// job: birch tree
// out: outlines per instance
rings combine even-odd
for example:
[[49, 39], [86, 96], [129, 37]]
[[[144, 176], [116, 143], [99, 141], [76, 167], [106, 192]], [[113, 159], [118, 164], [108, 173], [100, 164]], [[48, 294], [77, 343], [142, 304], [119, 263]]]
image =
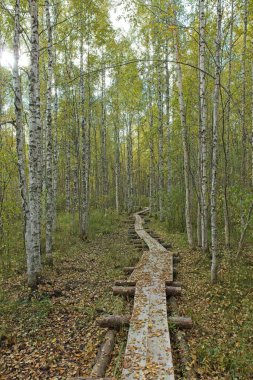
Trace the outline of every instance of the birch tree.
[[[162, 90], [163, 92], [162, 85], [162, 69], [160, 61], [157, 66], [157, 97], [158, 119], [158, 194], [159, 214], [159, 218], [162, 222], [164, 218], [163, 201], [163, 150], [164, 146], [163, 141], [164, 138], [163, 133], [163, 97]], [[157, 49], [156, 56], [159, 61], [160, 55], [160, 43], [158, 40], [157, 45]]]
[[221, 0], [217, 0], [217, 27], [216, 44], [215, 67], [215, 83], [213, 101], [213, 125], [212, 148], [212, 162], [211, 197], [211, 248], [212, 254], [211, 277], [211, 282], [214, 283], [217, 281], [217, 250], [218, 246], [217, 235], [217, 168], [218, 146], [218, 137], [219, 115], [220, 82], [221, 66], [221, 55], [222, 21], [222, 5]]
[[25, 141], [23, 121], [21, 81], [19, 70], [19, 61], [20, 39], [21, 28], [20, 23], [20, 0], [16, 0], [15, 7], [15, 19], [14, 32], [13, 49], [14, 57], [12, 73], [13, 73], [14, 100], [16, 123], [15, 121], [16, 131], [16, 146], [18, 162], [18, 168], [20, 189], [24, 219], [25, 245], [27, 261], [28, 282], [33, 288], [36, 284], [34, 263], [33, 262], [34, 260], [32, 247], [30, 219], [29, 200], [29, 196], [27, 186], [26, 169], [25, 146]]
[[194, 246], [193, 232], [191, 214], [191, 205], [190, 182], [189, 174], [190, 172], [190, 160], [188, 146], [187, 132], [186, 113], [183, 89], [182, 72], [180, 63], [179, 44], [177, 29], [173, 28], [174, 48], [175, 52], [175, 56], [177, 75], [177, 82], [180, 112], [180, 116], [182, 131], [183, 154], [184, 162], [184, 171], [185, 193], [185, 212], [186, 228], [189, 247], [193, 248]]
[[88, 218], [89, 214], [88, 205], [88, 187], [89, 189], [88, 182], [89, 181], [88, 174], [89, 165], [88, 160], [88, 152], [87, 139], [88, 135], [87, 130], [87, 124], [85, 108], [85, 96], [84, 73], [84, 50], [83, 31], [81, 31], [80, 36], [80, 85], [81, 119], [81, 128], [82, 150], [82, 167], [81, 171], [82, 175], [82, 209], [81, 232], [81, 236], [83, 240], [87, 239], [88, 233]]
[[53, 161], [53, 144], [52, 121], [52, 90], [53, 68], [53, 49], [52, 30], [50, 10], [50, 4], [49, 0], [45, 0], [45, 12], [46, 16], [47, 36], [48, 59], [47, 80], [47, 96], [46, 94], [47, 102], [46, 118], [47, 124], [47, 138], [46, 161], [46, 170], [47, 174], [46, 181], [46, 253], [48, 261], [51, 265], [53, 263], [52, 254], [52, 242], [53, 226], [54, 208], [53, 201], [54, 203], [53, 190], [53, 167], [52, 169]]
[[233, 38], [234, 16], [234, 0], [231, 0], [231, 15], [230, 19], [229, 42], [229, 52], [228, 57], [229, 61], [228, 74], [228, 82], [227, 86], [228, 92], [227, 108], [226, 119], [226, 131], [224, 131], [223, 141], [224, 151], [224, 226], [225, 244], [226, 248], [230, 248], [230, 225], [229, 218], [228, 195], [228, 187], [229, 175], [228, 171], [229, 155], [230, 133], [231, 125], [231, 89], [232, 67], [232, 56]]
[[31, 62], [29, 76], [29, 111], [30, 115], [29, 126], [29, 196], [30, 222], [31, 255], [28, 255], [28, 278], [29, 286], [36, 287], [38, 282], [38, 276], [41, 269], [40, 246], [40, 214], [41, 172], [41, 130], [40, 107], [40, 90], [39, 67], [39, 41], [38, 18], [38, 4], [36, 0], [29, 0], [29, 9], [31, 24], [31, 34], [30, 38], [31, 44], [31, 49], [30, 58]]
[[206, 251], [208, 247], [207, 232], [208, 225], [207, 224], [207, 181], [207, 118], [206, 99], [205, 56], [205, 16], [206, 0], [199, 0], [199, 64], [200, 76], [199, 74], [200, 81], [199, 85], [200, 101], [200, 148], [201, 176], [200, 175], [201, 184], [201, 229], [202, 247], [203, 251]]

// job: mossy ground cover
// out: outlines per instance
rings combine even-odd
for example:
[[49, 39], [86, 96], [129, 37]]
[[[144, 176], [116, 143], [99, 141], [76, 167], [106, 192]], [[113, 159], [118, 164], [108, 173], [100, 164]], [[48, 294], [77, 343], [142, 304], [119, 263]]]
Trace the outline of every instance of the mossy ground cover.
[[185, 234], [169, 233], [165, 223], [161, 223], [152, 219], [150, 227], [164, 237], [167, 242], [171, 243], [173, 252], [177, 251], [181, 253], [182, 259], [178, 267], [178, 281], [182, 282], [183, 293], [178, 303], [178, 314], [182, 316], [191, 316], [194, 322], [194, 326], [192, 330], [185, 332], [190, 351], [191, 366], [195, 369], [197, 378], [205, 380], [240, 380], [248, 380], [253, 379], [253, 278], [252, 274], [253, 264], [253, 253], [249, 246], [237, 259], [234, 251], [224, 251], [220, 247], [219, 258], [220, 263], [219, 272], [219, 282], [213, 287], [210, 283], [210, 255], [204, 255], [200, 250], [188, 251]]
[[[113, 297], [111, 288], [116, 278], [123, 278], [122, 270], [124, 266], [134, 265], [140, 254], [128, 244], [127, 235], [127, 227], [117, 215], [109, 212], [105, 215], [97, 210], [91, 214], [91, 224], [89, 240], [85, 243], [79, 239], [77, 225], [71, 221], [71, 217], [64, 215], [60, 217], [56, 233], [54, 259], [55, 264], [53, 269], [46, 267], [43, 273], [43, 282], [40, 286], [38, 291], [31, 295], [27, 289], [22, 257], [18, 257], [17, 263], [13, 263], [9, 273], [3, 273], [1, 280], [0, 309], [0, 379], [22, 379], [26, 380], [49, 379], [64, 379], [77, 376], [88, 376], [94, 363], [97, 352], [105, 334], [105, 330], [98, 328], [95, 321], [99, 315], [109, 313], [128, 313], [130, 306], [119, 297]], [[122, 330], [117, 336], [117, 341], [111, 365], [108, 371], [111, 375], [118, 377], [121, 371], [126, 341], [126, 331]]]

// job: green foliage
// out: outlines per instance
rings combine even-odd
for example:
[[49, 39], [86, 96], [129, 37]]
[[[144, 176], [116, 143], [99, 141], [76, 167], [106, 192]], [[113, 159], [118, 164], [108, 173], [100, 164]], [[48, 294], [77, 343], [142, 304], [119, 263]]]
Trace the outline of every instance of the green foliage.
[[115, 230], [121, 218], [122, 217], [119, 217], [115, 211], [111, 210], [106, 210], [105, 212], [100, 210], [94, 209], [91, 213], [90, 218], [89, 235], [92, 239], [98, 236], [111, 233]]

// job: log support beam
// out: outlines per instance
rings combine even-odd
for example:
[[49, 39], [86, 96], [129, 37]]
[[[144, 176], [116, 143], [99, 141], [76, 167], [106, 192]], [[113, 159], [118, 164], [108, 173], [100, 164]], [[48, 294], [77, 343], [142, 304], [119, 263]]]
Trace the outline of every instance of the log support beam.
[[93, 368], [91, 374], [91, 378], [103, 378], [105, 375], [106, 370], [111, 360], [111, 356], [114, 348], [115, 342], [116, 331], [114, 330], [108, 330], [105, 336], [105, 339], [98, 354], [96, 363]]
[[[101, 317], [97, 319], [97, 323], [100, 327], [104, 328], [108, 328], [118, 330], [121, 328], [129, 326], [131, 318], [129, 315], [124, 316], [118, 315], [113, 315], [109, 316]], [[168, 324], [176, 327], [180, 329], [191, 329], [193, 325], [192, 320], [191, 318], [187, 317], [170, 316], [169, 318], [168, 316]]]
[[130, 274], [134, 271], [135, 267], [125, 267], [124, 266], [123, 271], [125, 274]]
[[[113, 294], [116, 295], [120, 295], [126, 297], [134, 297], [135, 293], [135, 287], [133, 286], [124, 286], [126, 287], [120, 286], [114, 286], [113, 289]], [[180, 296], [181, 294], [181, 287], [173, 286], [166, 286], [165, 288], [166, 292], [166, 296]]]

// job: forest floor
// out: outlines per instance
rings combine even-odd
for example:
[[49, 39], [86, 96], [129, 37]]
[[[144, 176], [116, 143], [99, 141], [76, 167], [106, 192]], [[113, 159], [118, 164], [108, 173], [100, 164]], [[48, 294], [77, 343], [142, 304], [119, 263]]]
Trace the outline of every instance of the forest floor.
[[[11, 272], [1, 278], [0, 305], [0, 379], [34, 380], [41, 379], [64, 379], [80, 376], [88, 376], [95, 361], [96, 355], [106, 330], [97, 327], [95, 320], [100, 314], [129, 314], [132, 305], [119, 298], [112, 295], [111, 287], [116, 279], [123, 278], [122, 267], [135, 265], [141, 255], [128, 243], [127, 234], [128, 226], [123, 223], [123, 219], [109, 213], [105, 217], [96, 211], [91, 217], [91, 235], [88, 242], [82, 242], [72, 230], [68, 216], [62, 216], [56, 233], [54, 270], [47, 268], [43, 274], [44, 282], [36, 293], [29, 297], [22, 268], [14, 265]], [[149, 226], [173, 245], [173, 251], [181, 252], [182, 260], [178, 267], [179, 272], [178, 279], [183, 285], [183, 294], [178, 304], [178, 315], [191, 316], [194, 322], [194, 328], [186, 333], [191, 361], [189, 365], [195, 368], [197, 379], [211, 380], [230, 379], [253, 380], [253, 333], [252, 271], [253, 257], [248, 252], [236, 263], [231, 254], [224, 254], [221, 264], [219, 284], [211, 287], [209, 279], [209, 259], [198, 251], [188, 251], [184, 234], [169, 234], [165, 225], [154, 221]], [[116, 378], [120, 377], [128, 330], [121, 330], [117, 336], [117, 340], [108, 374]]]
[[177, 314], [181, 316], [191, 316], [194, 324], [193, 329], [186, 331], [186, 338], [189, 348], [191, 362], [188, 364], [195, 369], [197, 379], [210, 380], [248, 380], [253, 379], [253, 278], [252, 274], [253, 266], [253, 257], [252, 246], [245, 249], [242, 255], [237, 260], [235, 252], [223, 252], [220, 247], [219, 270], [219, 283], [213, 286], [210, 283], [210, 257], [198, 250], [192, 251], [188, 250], [185, 234], [169, 233], [164, 223], [153, 221], [149, 226], [162, 237], [171, 243], [174, 251], [179, 251], [182, 259], [178, 266], [178, 274], [177, 281], [182, 282], [183, 295], [177, 305]]

